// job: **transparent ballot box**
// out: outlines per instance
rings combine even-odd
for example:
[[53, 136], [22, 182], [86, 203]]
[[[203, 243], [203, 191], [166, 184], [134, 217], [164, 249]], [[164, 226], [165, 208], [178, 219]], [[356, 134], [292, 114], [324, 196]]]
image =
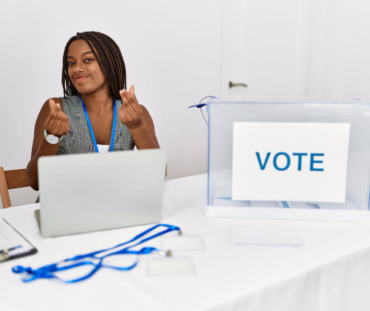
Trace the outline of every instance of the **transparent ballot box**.
[[362, 220], [366, 220], [369, 215], [370, 135], [370, 104], [357, 101], [350, 102], [298, 101], [226, 100], [214, 99], [207, 103], [209, 125], [208, 142], [208, 194], [206, 211], [208, 216], [295, 219]]

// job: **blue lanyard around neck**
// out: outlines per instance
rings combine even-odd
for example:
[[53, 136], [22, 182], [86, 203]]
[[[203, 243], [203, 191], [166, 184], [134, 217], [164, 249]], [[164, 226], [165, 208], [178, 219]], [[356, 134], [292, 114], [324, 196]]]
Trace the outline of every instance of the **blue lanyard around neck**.
[[[83, 97], [80, 97], [83, 107], [86, 120], [87, 123], [89, 128], [90, 134], [94, 144], [95, 150], [98, 154], [99, 151], [95, 137], [93, 131], [91, 123], [89, 119], [89, 118], [86, 107], [82, 98]], [[109, 151], [113, 151], [114, 147], [115, 128], [116, 126], [116, 103], [114, 98], [113, 100], [113, 111], [114, 109], [113, 120], [112, 130], [111, 134], [110, 147]]]
[[[123, 267], [112, 266], [103, 264], [103, 259], [111, 256], [128, 254], [133, 255], [142, 255], [154, 252], [164, 253], [166, 257], [169, 256], [169, 252], [164, 252], [154, 247], [143, 247], [138, 250], [130, 249], [150, 240], [162, 235], [174, 231], [178, 231], [181, 235], [181, 229], [177, 226], [165, 224], [158, 224], [137, 235], [132, 239], [126, 242], [117, 245], [113, 247], [85, 254], [75, 256], [56, 263], [44, 266], [37, 269], [33, 269], [30, 267], [16, 266], [11, 269], [15, 273], [24, 273], [28, 276], [22, 279], [23, 282], [29, 282], [38, 279], [56, 279], [65, 283], [75, 283], [89, 278], [97, 272], [101, 268], [107, 268], [124, 271], [133, 269], [137, 265], [139, 256], [137, 256], [136, 261], [131, 265]], [[75, 279], [65, 280], [58, 277], [55, 273], [79, 267], [83, 266], [93, 266], [92, 270], [84, 276]], [[143, 238], [145, 235], [160, 227], [166, 228], [162, 231], [145, 238]], [[121, 248], [123, 246], [134, 242], [138, 240], [135, 244]], [[109, 253], [103, 256], [99, 256], [99, 254], [107, 252]], [[97, 261], [97, 263], [92, 261], [91, 260]]]

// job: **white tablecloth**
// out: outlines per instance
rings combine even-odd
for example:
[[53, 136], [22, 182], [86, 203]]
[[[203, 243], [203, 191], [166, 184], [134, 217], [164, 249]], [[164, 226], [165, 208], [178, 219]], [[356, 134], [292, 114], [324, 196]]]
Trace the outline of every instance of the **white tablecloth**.
[[[35, 255], [0, 263], [0, 310], [190, 310], [267, 310], [280, 311], [349, 310], [353, 311], [370, 310], [370, 222], [341, 222], [295, 221], [207, 218], [205, 214], [207, 175], [199, 175], [166, 182], [164, 204], [163, 222], [180, 226], [185, 234], [202, 235], [206, 251], [175, 253], [175, 256], [192, 258], [196, 275], [151, 277], [147, 275], [146, 261], [159, 255], [155, 254], [141, 257], [138, 267], [127, 272], [102, 269], [90, 279], [76, 284], [64, 284], [55, 280], [39, 280], [29, 283], [22, 283], [20, 275], [11, 273], [11, 268], [17, 264], [35, 268], [75, 255], [112, 246], [129, 239], [150, 225], [46, 239], [41, 238], [34, 215], [34, 210], [38, 208], [38, 204], [28, 205], [1, 210], [0, 216], [5, 218], [36, 246], [39, 252]], [[292, 227], [298, 230], [304, 242], [303, 247], [239, 246], [230, 244], [229, 229], [236, 226], [246, 226], [251, 225]], [[160, 246], [159, 240], [149, 243], [154, 246]]]

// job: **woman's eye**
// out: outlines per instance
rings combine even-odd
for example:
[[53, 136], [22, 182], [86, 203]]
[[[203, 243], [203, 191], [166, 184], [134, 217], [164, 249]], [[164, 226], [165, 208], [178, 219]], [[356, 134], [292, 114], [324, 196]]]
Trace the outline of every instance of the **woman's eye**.
[[[76, 63], [71, 62], [67, 62], [67, 66], [70, 67], [74, 65]], [[93, 59], [88, 58], [84, 60], [84, 63], [90, 62], [91, 61], [95, 59]]]

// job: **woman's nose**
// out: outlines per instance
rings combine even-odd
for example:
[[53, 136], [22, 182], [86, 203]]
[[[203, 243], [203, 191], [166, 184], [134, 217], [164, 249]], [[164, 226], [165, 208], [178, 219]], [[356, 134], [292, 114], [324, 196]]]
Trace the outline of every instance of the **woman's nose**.
[[82, 72], [84, 69], [84, 64], [79, 62], [78, 63], [77, 61], [76, 66], [74, 66], [74, 71], [77, 72]]

